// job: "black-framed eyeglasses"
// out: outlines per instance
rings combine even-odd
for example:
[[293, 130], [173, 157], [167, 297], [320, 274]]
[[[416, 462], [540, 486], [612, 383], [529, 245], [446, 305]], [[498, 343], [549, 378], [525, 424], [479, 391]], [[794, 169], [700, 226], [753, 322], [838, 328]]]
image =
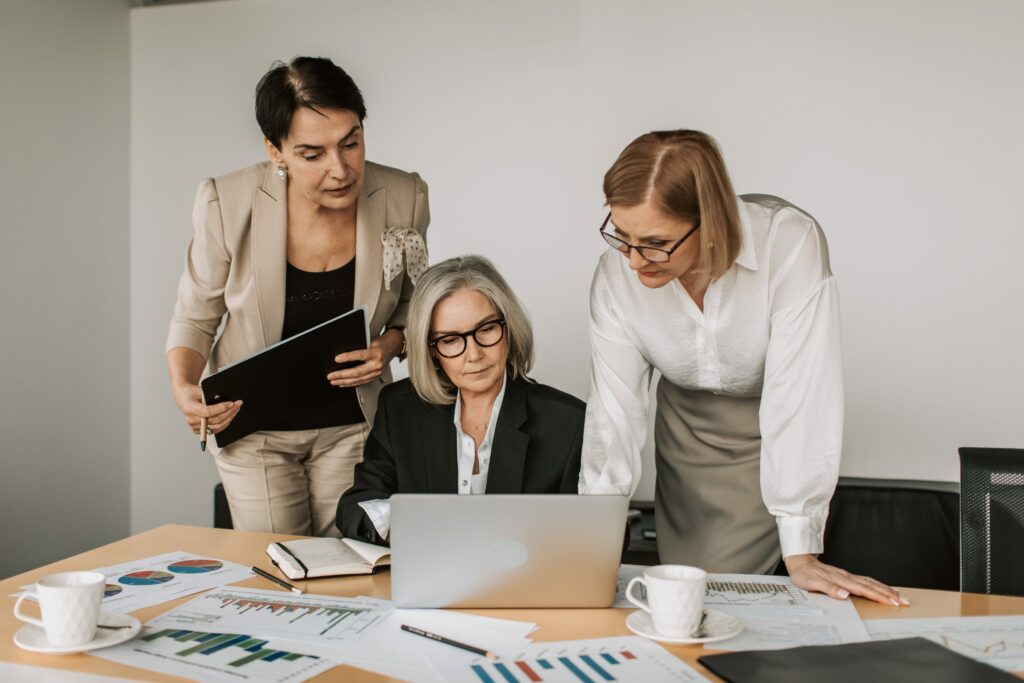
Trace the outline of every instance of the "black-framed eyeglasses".
[[453, 333], [440, 336], [429, 342], [429, 346], [435, 348], [440, 355], [446, 358], [454, 358], [463, 354], [467, 347], [467, 338], [472, 336], [478, 346], [485, 347], [494, 346], [502, 340], [507, 322], [503, 317], [482, 322], [473, 329], [464, 333]]
[[628, 258], [630, 250], [636, 250], [641, 257], [648, 261], [661, 263], [669, 261], [672, 253], [682, 245], [700, 226], [699, 220], [686, 234], [671, 247], [667, 249], [629, 244], [615, 235], [605, 231], [606, 226], [610, 223], [611, 214], [610, 212], [599, 228], [600, 234], [609, 245], [622, 253]]

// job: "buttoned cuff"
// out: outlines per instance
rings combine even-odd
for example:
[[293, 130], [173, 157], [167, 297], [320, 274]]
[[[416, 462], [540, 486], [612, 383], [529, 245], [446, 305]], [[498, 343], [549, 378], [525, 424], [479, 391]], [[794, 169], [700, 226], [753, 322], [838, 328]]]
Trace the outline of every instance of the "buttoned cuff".
[[613, 495], [630, 496], [632, 492], [629, 485], [619, 485], [606, 480], [586, 481], [581, 477], [579, 482], [578, 489], [579, 495]]
[[777, 516], [776, 519], [782, 553], [783, 557], [805, 554], [820, 554], [823, 550], [824, 518], [816, 518], [808, 516]]
[[357, 503], [364, 511], [374, 526], [381, 539], [387, 539], [390, 529], [390, 500], [382, 499], [366, 501]]

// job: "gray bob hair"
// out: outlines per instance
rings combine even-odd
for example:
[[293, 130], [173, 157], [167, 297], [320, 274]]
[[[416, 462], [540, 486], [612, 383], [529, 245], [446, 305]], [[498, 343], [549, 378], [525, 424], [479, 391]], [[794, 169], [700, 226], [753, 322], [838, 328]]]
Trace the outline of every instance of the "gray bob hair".
[[434, 359], [431, 349], [431, 323], [434, 310], [439, 303], [459, 290], [466, 289], [478, 291], [489, 299], [506, 323], [506, 337], [508, 349], [507, 369], [513, 379], [526, 377], [533, 364], [533, 337], [532, 326], [524, 308], [506, 281], [488, 259], [477, 255], [467, 255], [446, 260], [431, 267], [420, 277], [411, 300], [406, 330], [407, 349], [410, 379], [419, 396], [429, 403], [440, 405], [453, 404], [455, 400], [454, 386]]

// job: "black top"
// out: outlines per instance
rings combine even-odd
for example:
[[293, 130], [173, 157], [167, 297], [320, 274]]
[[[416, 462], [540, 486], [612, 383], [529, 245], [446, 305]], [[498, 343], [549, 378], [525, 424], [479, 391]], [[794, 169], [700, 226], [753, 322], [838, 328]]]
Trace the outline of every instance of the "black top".
[[[342, 267], [324, 272], [311, 272], [301, 270], [287, 263], [285, 308], [282, 339], [287, 339], [351, 310], [354, 304], [355, 258]], [[354, 388], [338, 388], [336, 398], [273, 426], [275, 430], [292, 430], [315, 429], [359, 423], [365, 420]]]
[[[374, 426], [366, 443], [363, 462], [356, 466], [353, 486], [340, 498], [337, 515], [337, 525], [343, 536], [380, 544], [384, 542], [358, 502], [388, 498], [395, 493], [458, 493], [456, 432], [454, 421], [454, 404], [439, 406], [427, 403], [418, 396], [410, 381], [406, 379], [385, 387], [380, 393]], [[486, 494], [511, 494], [576, 493], [578, 489], [585, 410], [585, 404], [577, 398], [548, 386], [521, 379], [508, 379], [495, 429]]]

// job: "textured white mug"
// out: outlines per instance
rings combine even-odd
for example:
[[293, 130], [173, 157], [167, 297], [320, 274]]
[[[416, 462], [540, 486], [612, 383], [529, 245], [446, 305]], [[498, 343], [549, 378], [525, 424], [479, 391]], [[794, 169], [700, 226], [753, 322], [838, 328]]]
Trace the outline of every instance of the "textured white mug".
[[[691, 637], [700, 625], [705, 594], [706, 572], [699, 568], [682, 565], [659, 565], [646, 568], [641, 576], [633, 578], [627, 586], [626, 595], [629, 601], [651, 614], [655, 630], [661, 635], [679, 638]], [[647, 596], [647, 604], [632, 596], [633, 586], [638, 583], [645, 585]]]
[[[105, 576], [99, 572], [74, 571], [54, 574], [41, 578], [31, 591], [20, 594], [14, 608], [14, 614], [18, 619], [43, 628], [51, 645], [58, 646], [74, 646], [86, 644], [95, 638], [105, 586]], [[42, 619], [33, 618], [21, 612], [21, 603], [34, 593], [38, 601]]]

